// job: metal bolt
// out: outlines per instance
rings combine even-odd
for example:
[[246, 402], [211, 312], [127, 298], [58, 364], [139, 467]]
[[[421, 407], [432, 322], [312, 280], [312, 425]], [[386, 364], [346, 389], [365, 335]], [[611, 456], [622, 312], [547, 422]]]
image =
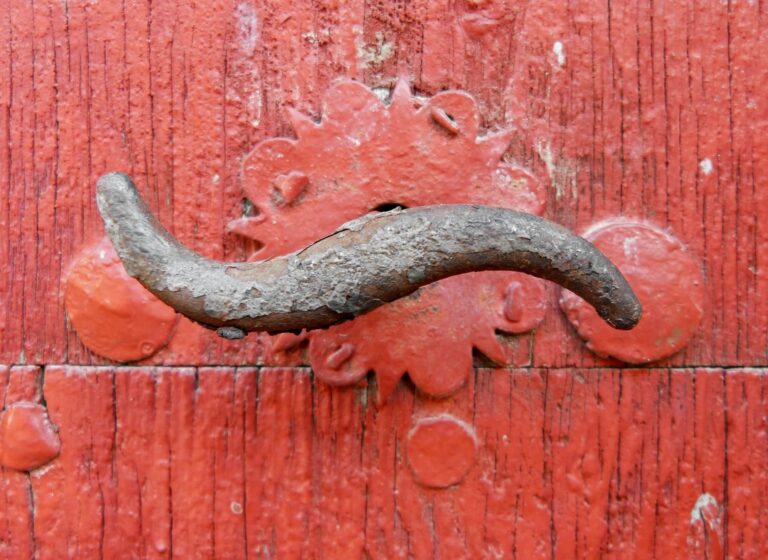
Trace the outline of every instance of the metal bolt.
[[506, 319], [512, 322], [518, 322], [522, 319], [523, 311], [521, 304], [520, 291], [522, 289], [522, 285], [516, 281], [512, 281], [506, 288], [504, 294], [503, 313]]
[[326, 365], [333, 370], [337, 370], [352, 357], [355, 351], [355, 345], [348, 343], [344, 343], [335, 351], [328, 356], [326, 360]]
[[293, 203], [304, 191], [308, 185], [309, 179], [307, 175], [301, 172], [293, 171], [287, 174], [282, 174], [277, 176], [274, 182], [275, 188], [280, 194], [284, 203], [289, 204]]
[[451, 134], [455, 135], [460, 132], [460, 128], [457, 122], [442, 109], [434, 106], [431, 111], [431, 116], [434, 121]]

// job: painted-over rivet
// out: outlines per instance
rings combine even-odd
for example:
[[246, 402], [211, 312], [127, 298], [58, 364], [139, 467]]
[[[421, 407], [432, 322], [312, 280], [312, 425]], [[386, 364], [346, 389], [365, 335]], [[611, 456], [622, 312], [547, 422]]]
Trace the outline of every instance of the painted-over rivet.
[[524, 304], [521, 300], [521, 282], [513, 281], [510, 282], [505, 290], [503, 305], [503, 312], [506, 319], [512, 322], [518, 322], [522, 317]]
[[474, 429], [464, 422], [450, 415], [440, 415], [419, 420], [407, 436], [406, 449], [408, 462], [415, 478], [421, 485], [433, 488], [445, 488], [460, 483], [467, 474], [475, 461], [477, 444]]
[[600, 320], [589, 305], [569, 291], [563, 290], [560, 305], [590, 350], [602, 356], [609, 356], [628, 363], [639, 364], [660, 360], [681, 350], [689, 341], [697, 329], [703, 315], [704, 299], [704, 280], [699, 260], [673, 235], [653, 225], [621, 219], [598, 223], [583, 234], [619, 268], [640, 300], [643, 309], [640, 323], [629, 333], [603, 327]]
[[440, 126], [454, 136], [460, 132], [460, 128], [457, 122], [446, 113], [446, 111], [438, 107], [434, 107], [431, 111], [431, 118]]
[[307, 175], [301, 172], [295, 171], [289, 172], [291, 173], [278, 175], [274, 181], [275, 189], [279, 192], [284, 204], [292, 204], [304, 191], [308, 185], [309, 179]]

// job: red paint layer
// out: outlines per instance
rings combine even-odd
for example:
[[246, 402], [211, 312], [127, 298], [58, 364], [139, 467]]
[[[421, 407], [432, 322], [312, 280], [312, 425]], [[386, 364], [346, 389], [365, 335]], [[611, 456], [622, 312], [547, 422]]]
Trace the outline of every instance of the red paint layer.
[[[768, 343], [768, 188], [768, 105], [762, 92], [768, 79], [764, 2], [599, 2], [505, 2], [500, 0], [318, 3], [186, 1], [68, 2], [4, 2], [0, 33], [0, 361], [5, 364], [92, 364], [100, 361], [82, 345], [64, 311], [62, 273], [102, 231], [94, 200], [95, 181], [106, 169], [130, 172], [162, 221], [185, 243], [211, 257], [242, 259], [254, 248], [226, 232], [227, 223], [243, 215], [241, 162], [261, 140], [292, 133], [285, 107], [313, 115], [329, 85], [342, 76], [389, 90], [404, 75], [421, 95], [459, 87], [473, 95], [486, 128], [516, 127], [504, 159], [546, 178], [547, 216], [576, 230], [619, 214], [672, 230], [704, 265], [706, 307], [699, 329], [686, 347], [654, 368], [633, 371], [605, 369], [606, 361], [589, 352], [551, 298], [536, 336], [513, 337], [514, 363], [566, 369], [478, 371], [450, 398], [433, 402], [399, 384], [385, 406], [375, 410], [373, 386], [344, 388], [312, 383], [307, 369], [218, 369], [218, 375], [197, 375], [194, 369], [46, 367], [44, 394], [64, 442], [60, 458], [31, 474], [0, 468], [0, 558], [199, 557], [482, 558], [700, 558], [721, 548], [724, 558], [768, 558], [767, 380], [765, 369], [688, 369], [690, 364], [765, 366]], [[470, 419], [479, 441], [475, 464], [460, 485], [443, 491], [416, 484], [402, 446], [416, 419], [437, 413]], [[168, 364], [255, 364], [263, 358], [257, 336], [234, 345], [181, 320], [173, 340], [150, 360]], [[37, 375], [0, 365], [0, 389], [9, 399], [38, 400]], [[277, 356], [281, 363], [306, 363], [300, 348], [287, 346]], [[704, 493], [714, 498], [698, 517], [691, 515]]]

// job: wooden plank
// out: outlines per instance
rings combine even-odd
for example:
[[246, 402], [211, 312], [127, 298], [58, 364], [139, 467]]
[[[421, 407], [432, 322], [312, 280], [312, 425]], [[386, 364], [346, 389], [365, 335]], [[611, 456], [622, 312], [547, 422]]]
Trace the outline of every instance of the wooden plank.
[[[767, 8], [761, 3], [711, 3], [653, 4], [572, 2], [567, 9], [554, 1], [479, 7], [424, 0], [408, 3], [319, 4], [288, 9], [280, 2], [249, 3], [220, 0], [201, 9], [185, 2], [68, 3], [45, 0], [33, 4], [11, 3], [1, 18], [0, 103], [3, 117], [0, 184], [3, 317], [0, 358], [5, 363], [105, 363], [82, 348], [60, 306], [62, 277], [80, 248], [96, 240], [103, 232], [93, 199], [95, 179], [104, 171], [119, 168], [131, 173], [159, 216], [185, 242], [209, 256], [242, 257], [246, 244], [225, 233], [225, 225], [242, 211], [239, 163], [260, 138], [291, 133], [285, 111], [289, 105], [316, 116], [323, 90], [338, 76], [354, 77], [373, 87], [388, 87], [402, 74], [424, 95], [456, 86], [477, 97], [486, 126], [514, 125], [518, 132], [507, 156], [538, 173], [548, 186], [549, 217], [577, 229], [619, 213], [670, 228], [702, 261], [707, 281], [706, 311], [700, 331], [686, 350], [664, 363], [670, 365], [763, 365], [768, 345], [768, 303], [758, 295], [768, 290], [768, 227], [758, 219], [768, 194], [760, 185], [766, 175], [768, 106], [760, 92], [768, 71], [759, 23]], [[256, 338], [249, 344], [224, 343], [208, 332], [189, 329], [151, 364], [256, 364], [261, 350]], [[588, 353], [556, 308], [553, 292], [551, 311], [534, 338], [534, 363], [541, 366], [610, 365]]]
[[[62, 440], [62, 456], [29, 476], [4, 471], [5, 550], [9, 558], [24, 558], [31, 549], [41, 558], [84, 557], [357, 557], [548, 558], [553, 557], [758, 558], [768, 553], [762, 520], [766, 476], [756, 467], [767, 450], [763, 435], [765, 376], [761, 370], [678, 369], [628, 370], [596, 369], [551, 369], [479, 370], [468, 386], [447, 400], [422, 399], [403, 383], [383, 408], [374, 408], [372, 387], [336, 388], [315, 384], [303, 368], [104, 368], [51, 365], [45, 372], [44, 397]], [[404, 447], [414, 426], [421, 420], [446, 415], [467, 423], [478, 441], [475, 460], [461, 482], [445, 489], [424, 487], [414, 476]], [[31, 509], [29, 500], [34, 499], [34, 531], [24, 523]]]
[[765, 412], [768, 398], [768, 383], [765, 370], [744, 368], [730, 371], [726, 379], [726, 389], [728, 442], [727, 469], [728, 553], [735, 558], [758, 557], [768, 538], [766, 495], [768, 487], [768, 475], [762, 466], [768, 456], [768, 441]]
[[62, 447], [59, 457], [52, 463], [43, 467], [32, 476], [32, 488], [35, 498], [34, 527], [36, 554], [41, 558], [84, 557], [101, 557], [109, 547], [103, 526], [115, 526], [119, 511], [113, 484], [116, 465], [112, 461], [114, 454], [116, 423], [114, 395], [114, 370], [110, 368], [97, 368], [54, 366], [46, 369], [43, 389], [51, 421], [58, 426]]

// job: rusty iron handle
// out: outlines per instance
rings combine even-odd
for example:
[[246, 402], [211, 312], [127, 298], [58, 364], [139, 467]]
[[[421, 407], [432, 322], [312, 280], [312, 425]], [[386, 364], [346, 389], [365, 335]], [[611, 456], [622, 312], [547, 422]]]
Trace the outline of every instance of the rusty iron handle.
[[259, 262], [221, 262], [208, 259], [182, 246], [152, 215], [129, 177], [121, 173], [108, 173], [98, 180], [97, 201], [108, 234], [128, 273], [168, 305], [192, 319], [236, 338], [244, 331], [266, 331], [272, 333], [323, 328], [361, 314], [409, 294], [420, 287], [446, 277], [471, 271], [494, 270], [516, 270], [556, 282], [589, 302], [606, 322], [619, 329], [632, 329], [640, 319], [641, 306], [632, 289], [617, 268], [589, 242], [558, 225], [538, 217], [506, 209], [464, 205], [438, 205], [374, 214], [344, 225], [337, 232], [295, 253]]

